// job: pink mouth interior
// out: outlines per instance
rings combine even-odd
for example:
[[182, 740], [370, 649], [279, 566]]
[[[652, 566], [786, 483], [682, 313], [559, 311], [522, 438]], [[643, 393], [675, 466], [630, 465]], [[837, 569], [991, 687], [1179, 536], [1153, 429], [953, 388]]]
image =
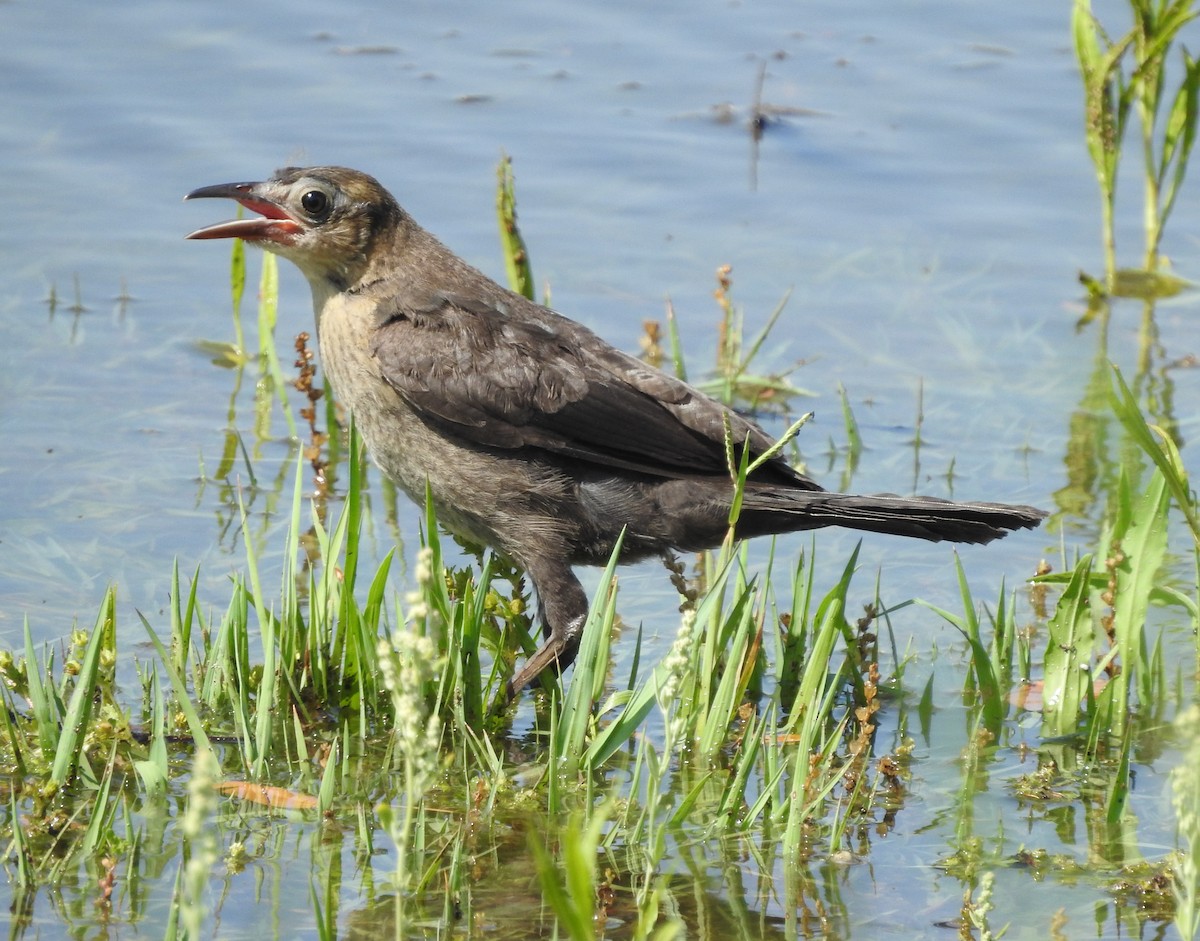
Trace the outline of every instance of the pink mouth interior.
[[292, 221], [288, 215], [280, 208], [269, 202], [248, 197], [244, 198], [240, 197], [236, 200], [247, 208], [269, 219]]

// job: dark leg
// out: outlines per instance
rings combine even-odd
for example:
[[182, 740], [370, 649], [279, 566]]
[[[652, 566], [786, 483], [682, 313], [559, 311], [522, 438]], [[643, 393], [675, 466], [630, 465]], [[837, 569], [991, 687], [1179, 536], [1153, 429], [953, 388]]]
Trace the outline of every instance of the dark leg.
[[526, 568], [538, 596], [540, 615], [543, 623], [544, 643], [526, 662], [510, 681], [507, 697], [510, 701], [548, 668], [560, 672], [573, 662], [577, 653], [588, 609], [588, 599], [580, 583], [568, 566], [540, 566]]

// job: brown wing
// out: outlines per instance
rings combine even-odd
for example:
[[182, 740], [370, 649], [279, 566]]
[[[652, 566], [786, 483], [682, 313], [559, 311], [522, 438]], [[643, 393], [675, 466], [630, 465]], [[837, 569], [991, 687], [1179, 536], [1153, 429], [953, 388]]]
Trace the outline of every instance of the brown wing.
[[[531, 447], [601, 465], [668, 477], [727, 474], [724, 438], [727, 423], [739, 448], [748, 439], [755, 454], [770, 446], [770, 440], [754, 425], [693, 388], [618, 351], [581, 325], [519, 298], [488, 303], [445, 293], [422, 298], [398, 296], [380, 316], [373, 349], [385, 379], [423, 419], [447, 433], [483, 446], [506, 449]], [[814, 489], [819, 488], [781, 461], [771, 463], [771, 476]]]

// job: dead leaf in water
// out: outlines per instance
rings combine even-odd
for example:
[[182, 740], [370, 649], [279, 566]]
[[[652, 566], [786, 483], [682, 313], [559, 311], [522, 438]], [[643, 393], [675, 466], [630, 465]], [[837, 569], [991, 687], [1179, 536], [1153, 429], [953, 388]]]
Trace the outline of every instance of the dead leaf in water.
[[220, 782], [216, 788], [219, 792], [231, 795], [250, 802], [277, 809], [292, 810], [315, 810], [319, 804], [316, 797], [276, 786], [264, 785], [242, 781]]

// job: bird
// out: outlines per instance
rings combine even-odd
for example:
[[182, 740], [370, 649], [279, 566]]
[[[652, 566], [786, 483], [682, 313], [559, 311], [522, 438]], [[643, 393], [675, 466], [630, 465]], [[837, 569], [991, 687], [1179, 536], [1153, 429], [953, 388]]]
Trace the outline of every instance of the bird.
[[335, 397], [348, 409], [376, 465], [419, 505], [430, 495], [440, 524], [469, 542], [490, 547], [527, 573], [537, 598], [543, 641], [506, 686], [510, 700], [548, 671], [560, 672], [575, 660], [588, 610], [588, 598], [574, 567], [606, 564], [620, 543], [620, 563], [720, 546], [728, 531], [734, 488], [730, 470], [730, 446], [757, 463], [748, 477], [734, 535], [744, 538], [837, 526], [935, 541], [984, 544], [1019, 529], [1036, 528], [1046, 514], [1036, 507], [885, 494], [855, 495], [828, 491], [789, 464], [759, 425], [689, 384], [611, 345], [587, 327], [502, 286], [463, 260], [417, 222], [373, 176], [343, 166], [284, 167], [264, 181], [220, 184], [193, 189], [184, 199], [230, 198], [257, 215], [205, 226], [185, 236], [190, 239], [239, 238], [289, 260], [303, 273], [311, 289], [320, 360]]

